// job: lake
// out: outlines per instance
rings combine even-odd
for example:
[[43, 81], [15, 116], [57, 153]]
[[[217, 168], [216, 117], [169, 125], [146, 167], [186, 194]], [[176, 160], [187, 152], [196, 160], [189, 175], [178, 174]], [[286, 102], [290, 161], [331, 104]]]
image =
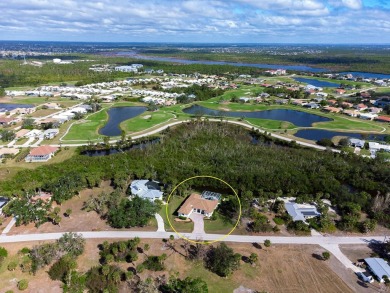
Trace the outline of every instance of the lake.
[[262, 111], [245, 112], [243, 111], [224, 111], [214, 110], [198, 105], [192, 105], [192, 106], [183, 110], [184, 113], [195, 115], [223, 116], [228, 117], [235, 117], [256, 118], [274, 120], [287, 121], [297, 126], [304, 127], [310, 127], [313, 123], [320, 122], [332, 121], [332, 119], [309, 113], [301, 111], [285, 109], [278, 109]]
[[11, 110], [18, 108], [33, 108], [34, 106], [35, 105], [27, 104], [12, 104], [4, 103], [0, 103], [0, 109]]
[[344, 75], [351, 74], [353, 75], [353, 77], [369, 78], [386, 79], [390, 79], [390, 75], [388, 74], [373, 73], [363, 72], [341, 72], [340, 74]]
[[305, 139], [317, 141], [324, 138], [331, 139], [335, 136], [345, 136], [353, 138], [361, 139], [380, 140], [384, 140], [385, 136], [386, 135], [380, 134], [368, 134], [364, 137], [365, 134], [358, 133], [348, 132], [340, 132], [327, 130], [311, 129], [305, 129], [297, 131], [294, 135], [294, 136]]
[[116, 107], [110, 108], [107, 112], [109, 116], [109, 119], [105, 126], [99, 130], [99, 134], [107, 136], [120, 136], [121, 134], [120, 123], [131, 118], [133, 118], [145, 112], [147, 109], [146, 107], [134, 106], [129, 106], [127, 107]]
[[312, 85], [316, 87], [322, 87], [320, 88], [329, 87], [336, 88], [340, 86], [340, 84], [338, 83], [331, 82], [314, 79], [313, 79], [297, 77], [296, 78], [292, 78], [296, 81], [306, 83]]

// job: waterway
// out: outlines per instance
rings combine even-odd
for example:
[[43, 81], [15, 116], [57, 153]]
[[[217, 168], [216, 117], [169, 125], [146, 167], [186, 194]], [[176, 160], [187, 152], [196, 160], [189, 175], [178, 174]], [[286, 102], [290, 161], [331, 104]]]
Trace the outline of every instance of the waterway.
[[8, 111], [18, 108], [33, 108], [34, 106], [35, 105], [27, 104], [12, 104], [4, 103], [0, 103], [0, 109], [4, 109]]
[[129, 106], [127, 107], [116, 107], [110, 108], [107, 112], [109, 116], [109, 119], [105, 126], [99, 130], [99, 134], [107, 136], [120, 136], [121, 132], [120, 123], [124, 121], [135, 117], [145, 112], [147, 109], [146, 107], [134, 106]]
[[296, 81], [306, 83], [312, 85], [316, 87], [320, 87], [322, 88], [327, 87], [336, 88], [340, 86], [340, 84], [332, 82], [324, 81], [315, 79], [311, 79], [307, 78], [295, 77], [297, 78], [292, 78]]
[[297, 131], [294, 135], [294, 136], [305, 139], [317, 141], [324, 138], [331, 139], [336, 136], [341, 136], [360, 139], [369, 140], [374, 140], [383, 141], [385, 137], [385, 135], [381, 134], [370, 133], [366, 134], [350, 132], [340, 132], [327, 130], [313, 129], [304, 129]]
[[195, 115], [202, 115], [232, 117], [258, 118], [263, 119], [276, 120], [283, 121], [287, 121], [297, 126], [302, 127], [310, 127], [313, 123], [322, 122], [332, 121], [332, 119], [325, 117], [301, 111], [285, 109], [278, 109], [262, 111], [245, 112], [243, 111], [224, 111], [214, 110], [198, 105], [194, 105], [190, 107], [183, 110], [184, 113]]

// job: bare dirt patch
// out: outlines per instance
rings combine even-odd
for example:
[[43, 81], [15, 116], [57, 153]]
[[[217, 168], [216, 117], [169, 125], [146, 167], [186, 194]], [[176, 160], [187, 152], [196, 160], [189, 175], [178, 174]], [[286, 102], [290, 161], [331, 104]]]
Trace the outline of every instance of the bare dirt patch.
[[[165, 262], [166, 270], [161, 272], [153, 272], [145, 270], [141, 275], [142, 279], [172, 274], [178, 272], [181, 278], [188, 276], [193, 277], [200, 277], [208, 283], [209, 292], [231, 292], [242, 285], [253, 290], [272, 292], [355, 292], [364, 292], [360, 290], [352, 290], [331, 268], [330, 262], [321, 261], [312, 257], [312, 253], [317, 253], [321, 250], [318, 246], [300, 245], [273, 245], [269, 248], [258, 248], [250, 244], [228, 243], [228, 246], [244, 256], [248, 256], [253, 252], [258, 254], [259, 260], [255, 267], [241, 261], [241, 268], [228, 278], [222, 278], [205, 269], [202, 263], [187, 261], [184, 257], [185, 253], [181, 245], [186, 241], [182, 240], [175, 241], [175, 248], [177, 252], [168, 248], [161, 239], [142, 239], [139, 247], [143, 247], [146, 242], [150, 245], [150, 250], [139, 253], [139, 258], [134, 264], [124, 263], [119, 264], [122, 269], [134, 268], [145, 259], [147, 255], [160, 255], [165, 253], [169, 256]], [[18, 270], [14, 272], [1, 270], [0, 290], [16, 290], [16, 284], [11, 281], [15, 278], [19, 279], [25, 278], [30, 281], [29, 292], [61, 292], [60, 283], [51, 281], [48, 276], [46, 268], [39, 271], [36, 276], [31, 276]], [[78, 271], [85, 272], [90, 268], [99, 264], [99, 252], [98, 245], [104, 241], [100, 239], [91, 239], [86, 241], [85, 253], [78, 258]], [[2, 245], [9, 250], [10, 255], [14, 255], [23, 247], [31, 247], [39, 242], [25, 242], [27, 243], [7, 244]], [[341, 265], [340, 269], [352, 278], [354, 274], [345, 270]], [[110, 238], [109, 242], [119, 241]]]
[[[60, 225], [55, 225], [50, 222], [45, 223], [38, 228], [32, 223], [26, 226], [13, 227], [8, 234], [9, 235], [39, 233], [64, 232], [93, 231], [122, 230], [126, 230], [130, 231], [134, 230], [145, 231], [157, 231], [157, 225], [155, 219], [152, 219], [150, 225], [143, 227], [139, 227], [128, 229], [116, 229], [109, 226], [104, 219], [102, 219], [95, 211], [88, 212], [82, 209], [84, 202], [88, 200], [90, 196], [96, 196], [103, 192], [111, 193], [114, 189], [110, 186], [110, 182], [101, 182], [100, 187], [82, 190], [79, 195], [67, 201], [60, 206], [61, 210], [60, 214], [62, 218]], [[72, 213], [70, 217], [65, 217], [64, 214], [68, 208], [72, 209]]]

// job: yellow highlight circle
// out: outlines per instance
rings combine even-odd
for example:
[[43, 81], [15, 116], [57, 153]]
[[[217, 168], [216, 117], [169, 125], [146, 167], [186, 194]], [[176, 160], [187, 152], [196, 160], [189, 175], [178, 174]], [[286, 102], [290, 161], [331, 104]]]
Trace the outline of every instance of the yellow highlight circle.
[[[237, 193], [230, 184], [229, 184], [225, 181], [217, 177], [204, 175], [199, 175], [201, 176], [195, 176], [188, 178], [176, 185], [169, 195], [167, 199], [166, 209], [165, 210], [167, 219], [170, 226], [177, 235], [181, 238], [193, 243], [204, 244], [211, 244], [216, 242], [221, 241], [230, 235], [236, 228], [240, 220], [242, 211], [241, 210], [241, 203]], [[230, 232], [215, 240], [211, 241], [195, 241], [188, 238], [176, 230], [173, 226], [169, 218], [168, 204], [171, 197], [177, 188], [184, 183], [195, 178], [209, 178], [217, 180], [222, 182], [226, 185], [232, 190], [238, 201], [239, 205], [239, 215], [236, 223]]]

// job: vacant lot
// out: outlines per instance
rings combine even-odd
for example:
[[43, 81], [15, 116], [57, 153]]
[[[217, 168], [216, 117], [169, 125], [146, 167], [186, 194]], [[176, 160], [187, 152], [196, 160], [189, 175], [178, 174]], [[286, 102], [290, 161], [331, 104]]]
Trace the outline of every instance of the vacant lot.
[[[110, 227], [105, 220], [101, 219], [99, 215], [94, 211], [88, 212], [82, 209], [84, 202], [92, 196], [96, 196], [103, 192], [109, 193], [113, 191], [113, 189], [109, 184], [109, 182], [103, 182], [100, 187], [81, 191], [79, 195], [64, 203], [60, 206], [61, 210], [60, 214], [62, 218], [60, 225], [61, 226], [55, 225], [50, 222], [45, 223], [38, 228], [37, 229], [33, 223], [26, 226], [13, 227], [8, 235], [20, 234], [39, 233], [62, 232], [93, 231], [118, 230]], [[156, 231], [157, 229], [157, 224], [155, 219], [153, 218], [148, 226], [140, 228], [124, 229], [125, 230]], [[72, 209], [72, 213], [70, 217], [66, 217], [63, 215], [68, 208]]]
[[[221, 278], [205, 269], [201, 262], [192, 262], [185, 260], [181, 253], [185, 254], [181, 246], [185, 241], [177, 240], [175, 247], [180, 253], [169, 250], [160, 239], [141, 240], [140, 248], [147, 242], [150, 246], [150, 250], [144, 254], [139, 254], [139, 259], [135, 264], [121, 263], [120, 266], [125, 269], [133, 267], [142, 262], [147, 255], [160, 255], [165, 252], [168, 256], [165, 262], [166, 270], [161, 272], [144, 271], [141, 275], [142, 279], [171, 274], [178, 272], [180, 276], [200, 277], [208, 283], [209, 292], [231, 292], [240, 285], [255, 290], [270, 292], [353, 292], [329, 267], [327, 262], [321, 261], [312, 257], [312, 253], [319, 249], [315, 246], [304, 246], [280, 245], [265, 249], [256, 248], [250, 244], [228, 244], [234, 251], [248, 257], [253, 251], [259, 255], [258, 264], [254, 267], [242, 261], [240, 269], [228, 278]], [[0, 290], [15, 289], [16, 281], [22, 278], [30, 279], [31, 292], [60, 292], [59, 282], [54, 282], [49, 279], [46, 272], [47, 268], [40, 270], [36, 276], [31, 276], [26, 273], [21, 273], [19, 269], [12, 273], [5, 269], [8, 259], [0, 271], [0, 276], [3, 281], [0, 284]], [[85, 252], [78, 260], [78, 270], [83, 273], [93, 266], [98, 265], [98, 244], [104, 240], [87, 240]], [[26, 243], [22, 244], [8, 244], [4, 245], [9, 251], [10, 255], [9, 259], [13, 258], [22, 247], [32, 247], [35, 243]]]

